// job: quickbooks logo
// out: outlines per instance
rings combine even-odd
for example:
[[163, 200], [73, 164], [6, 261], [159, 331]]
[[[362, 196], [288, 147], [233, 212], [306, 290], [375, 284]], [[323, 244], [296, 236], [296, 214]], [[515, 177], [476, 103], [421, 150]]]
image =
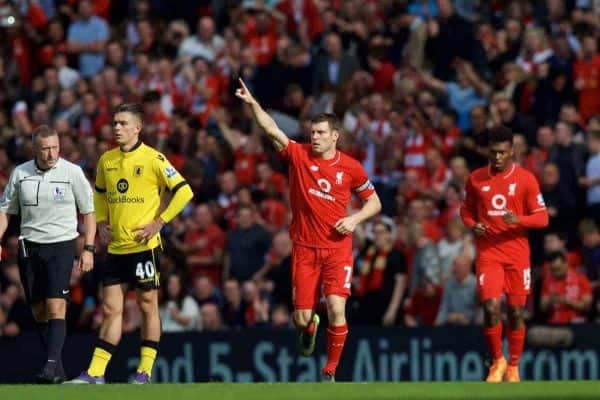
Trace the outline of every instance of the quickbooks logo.
[[128, 196], [124, 194], [119, 195], [114, 192], [112, 192], [108, 194], [107, 199], [109, 204], [132, 203], [144, 203], [145, 201], [144, 197], [138, 196]]

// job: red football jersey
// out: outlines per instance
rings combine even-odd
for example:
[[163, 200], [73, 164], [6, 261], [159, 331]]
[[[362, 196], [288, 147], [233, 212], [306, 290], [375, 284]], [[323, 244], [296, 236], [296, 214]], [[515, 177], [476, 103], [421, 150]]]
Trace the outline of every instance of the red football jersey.
[[310, 144], [300, 144], [290, 140], [288, 146], [280, 152], [289, 163], [290, 203], [292, 211], [292, 221], [290, 227], [290, 236], [294, 243], [310, 247], [329, 248], [339, 248], [352, 245], [352, 235], [343, 235], [338, 233], [334, 227], [338, 220], [346, 216], [347, 207], [351, 200], [353, 190], [365, 201], [375, 190], [361, 164], [357, 161], [338, 150], [332, 159], [327, 160], [314, 156]]
[[532, 173], [513, 163], [504, 172], [493, 174], [488, 166], [475, 170], [470, 176], [465, 188], [465, 196], [461, 209], [461, 215], [467, 227], [472, 228], [476, 222], [484, 222], [487, 226], [486, 234], [476, 237], [476, 245], [479, 260], [497, 262], [517, 265], [521, 267], [529, 266], [530, 260], [530, 253], [528, 241], [528, 229], [523, 223], [516, 225], [508, 225], [502, 218], [506, 210], [510, 210], [520, 217], [542, 212], [546, 213], [546, 207], [536, 179]]

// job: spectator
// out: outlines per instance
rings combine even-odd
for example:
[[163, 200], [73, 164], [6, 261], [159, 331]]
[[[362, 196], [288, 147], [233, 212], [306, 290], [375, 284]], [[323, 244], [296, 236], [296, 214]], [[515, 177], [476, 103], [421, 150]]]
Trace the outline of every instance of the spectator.
[[223, 321], [228, 327], [238, 329], [245, 326], [246, 319], [245, 318], [246, 305], [243, 300], [239, 281], [233, 278], [229, 278], [224, 281], [223, 289], [224, 297], [224, 304], [222, 309]]
[[[224, 48], [225, 46], [225, 40], [215, 32], [215, 25], [214, 20], [210, 17], [206, 16], [199, 19], [195, 36], [190, 36], [184, 39], [179, 48], [178, 56], [190, 59], [196, 57], [200, 57], [208, 61], [213, 62]], [[178, 30], [178, 33], [183, 34], [184, 32]]]
[[373, 224], [374, 243], [367, 247], [363, 255], [362, 262], [359, 266], [359, 281], [355, 293], [358, 307], [354, 319], [357, 323], [369, 325], [379, 325], [388, 326], [395, 325], [399, 317], [399, 313], [407, 285], [405, 257], [400, 251], [394, 248], [395, 240], [395, 227], [391, 219], [381, 219]]
[[186, 231], [183, 246], [186, 256], [187, 267], [191, 275], [194, 276], [201, 274], [209, 277], [214, 285], [220, 286], [223, 274], [223, 262], [225, 242], [225, 235], [221, 228], [213, 222], [213, 215], [210, 207], [206, 204], [201, 204], [195, 207], [191, 228]]
[[252, 208], [248, 206], [239, 206], [237, 213], [237, 226], [228, 233], [227, 237], [225, 267], [225, 277], [231, 277], [237, 279], [241, 282], [248, 280], [262, 267], [271, 241], [268, 232], [254, 221], [253, 212]]
[[448, 97], [449, 106], [458, 114], [458, 125], [461, 130], [468, 130], [470, 127], [469, 115], [472, 109], [477, 106], [482, 106], [486, 104], [485, 96], [489, 94], [491, 89], [477, 74], [474, 70], [471, 64], [461, 59], [456, 59], [454, 63], [456, 71], [456, 82], [451, 81], [443, 82], [425, 74], [421, 75], [425, 84], [429, 87], [442, 93]]
[[435, 325], [469, 325], [474, 323], [477, 309], [477, 284], [475, 275], [471, 272], [472, 266], [472, 259], [467, 254], [461, 254], [454, 260], [452, 272], [452, 276], [445, 285], [444, 292], [438, 314], [435, 321]]
[[590, 130], [588, 133], [588, 149], [590, 156], [587, 162], [585, 176], [580, 177], [580, 184], [587, 189], [587, 202], [588, 215], [595, 219], [596, 224], [600, 223], [600, 130]]
[[226, 329], [222, 322], [221, 316], [218, 308], [215, 304], [211, 303], [205, 303], [200, 309], [200, 318], [202, 322], [202, 330], [205, 332], [217, 332], [222, 331]]
[[89, 78], [99, 73], [105, 65], [105, 58], [104, 54], [106, 43], [109, 38], [109, 32], [107, 24], [105, 20], [95, 15], [91, 1], [87, 0], [83, 0], [79, 2], [79, 20], [72, 23], [69, 28], [67, 38], [68, 36], [67, 48], [69, 52], [78, 56], [79, 71], [84, 78]]
[[408, 299], [405, 304], [405, 308], [404, 321], [406, 326], [410, 327], [425, 326], [433, 327], [438, 314], [443, 292], [443, 287], [438, 284], [434, 276], [426, 275], [421, 281], [416, 289]]
[[448, 222], [446, 229], [446, 235], [438, 242], [437, 247], [439, 256], [441, 272], [441, 282], [445, 284], [450, 277], [453, 269], [454, 262], [460, 254], [466, 255], [474, 259], [475, 255], [475, 248], [473, 243], [473, 239], [458, 215]]
[[600, 232], [597, 225], [591, 219], [584, 219], [579, 225], [579, 232], [583, 248], [582, 247], [584, 271], [589, 280], [594, 294], [593, 297], [593, 308], [592, 313], [597, 319], [600, 314]]
[[335, 90], [341, 83], [347, 81], [359, 67], [358, 61], [354, 55], [344, 51], [339, 33], [331, 32], [324, 37], [324, 53], [319, 56], [315, 61], [314, 67], [313, 88], [313, 92], [330, 91]]
[[200, 311], [198, 305], [191, 296], [186, 295], [182, 280], [180, 276], [176, 274], [172, 274], [166, 279], [166, 284], [163, 288], [163, 295], [161, 299], [160, 313], [162, 330], [164, 332], [171, 332], [192, 331], [201, 329], [202, 325], [200, 318]]
[[269, 321], [270, 313], [270, 306], [268, 301], [261, 295], [255, 282], [250, 280], [243, 283], [242, 292], [243, 304], [245, 304], [244, 311], [244, 322], [243, 326], [248, 327], [264, 326]]
[[566, 261], [566, 257], [564, 253], [553, 253], [549, 256], [550, 268], [550, 273], [544, 280], [540, 308], [547, 316], [546, 322], [550, 324], [565, 324], [587, 322], [587, 315], [592, 301], [592, 289], [589, 281], [584, 275], [570, 269]]
[[202, 274], [198, 274], [193, 278], [191, 290], [191, 294], [198, 304], [199, 307], [201, 307], [205, 304], [209, 303], [213, 303], [219, 305], [221, 304], [221, 295], [219, 291], [214, 284], [210, 278]]
[[579, 109], [583, 118], [587, 121], [592, 116], [600, 112], [600, 84], [597, 77], [600, 76], [600, 55], [598, 55], [597, 38], [591, 35], [586, 35], [583, 39], [582, 53], [580, 58], [574, 63], [573, 70], [573, 77], [575, 81], [575, 88], [579, 96]]
[[290, 282], [292, 278], [291, 271], [291, 262], [292, 242], [287, 231], [280, 231], [273, 236], [272, 246], [267, 256], [267, 260], [264, 266], [254, 275], [253, 279], [259, 281], [264, 281], [263, 287], [271, 296], [276, 303], [292, 305], [292, 294]]
[[413, 293], [417, 287], [421, 287], [421, 281], [427, 276], [434, 277], [435, 282], [439, 282], [441, 274], [438, 251], [435, 243], [425, 236], [422, 225], [418, 222], [413, 222], [409, 227], [408, 237], [410, 246], [414, 249], [414, 251], [409, 288], [409, 293]]
[[586, 150], [584, 146], [573, 141], [573, 128], [570, 124], [563, 122], [558, 122], [555, 127], [556, 135], [556, 142], [550, 150], [548, 161], [556, 164], [560, 172], [560, 179], [559, 184], [573, 194], [578, 201], [577, 206], [583, 205], [581, 201], [583, 192], [580, 190], [579, 179], [585, 175]]
[[555, 230], [561, 230], [569, 226], [569, 221], [572, 221], [577, 215], [577, 206], [576, 199], [572, 192], [560, 184], [560, 171], [556, 164], [551, 163], [547, 163], [543, 169], [541, 185], [541, 191], [550, 217], [548, 229]]
[[[475, 41], [471, 24], [456, 13], [453, 5], [450, 0], [439, 0], [438, 5], [439, 15], [435, 18], [430, 20], [429, 25], [429, 46], [431, 50], [430, 55], [432, 59], [434, 67], [434, 76], [438, 79], [445, 81], [449, 80], [451, 76], [451, 68], [452, 64], [457, 57], [469, 61], [473, 61], [474, 57]], [[460, 46], [455, 45], [460, 42]]]
[[277, 303], [273, 308], [271, 312], [271, 316], [270, 318], [271, 322], [271, 326], [278, 329], [291, 329], [294, 327], [289, 309], [286, 304]]

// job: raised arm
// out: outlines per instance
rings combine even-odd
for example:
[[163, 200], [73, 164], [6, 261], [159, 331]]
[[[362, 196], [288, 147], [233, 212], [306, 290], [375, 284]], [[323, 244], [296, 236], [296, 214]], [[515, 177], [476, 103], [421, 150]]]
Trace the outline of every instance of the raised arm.
[[250, 92], [241, 78], [239, 79], [240, 87], [236, 91], [235, 95], [250, 106], [254, 118], [257, 123], [267, 134], [273, 144], [278, 151], [287, 147], [289, 140], [287, 136], [281, 131], [273, 119], [260, 105]]

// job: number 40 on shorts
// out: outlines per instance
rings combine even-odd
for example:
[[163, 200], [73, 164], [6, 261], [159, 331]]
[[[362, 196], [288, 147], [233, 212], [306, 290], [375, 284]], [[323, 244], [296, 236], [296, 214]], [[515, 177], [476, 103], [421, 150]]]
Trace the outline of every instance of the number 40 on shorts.
[[138, 262], [136, 266], [136, 276], [141, 280], [152, 278], [155, 276], [155, 269], [154, 265], [152, 261], [147, 261], [146, 263]]

